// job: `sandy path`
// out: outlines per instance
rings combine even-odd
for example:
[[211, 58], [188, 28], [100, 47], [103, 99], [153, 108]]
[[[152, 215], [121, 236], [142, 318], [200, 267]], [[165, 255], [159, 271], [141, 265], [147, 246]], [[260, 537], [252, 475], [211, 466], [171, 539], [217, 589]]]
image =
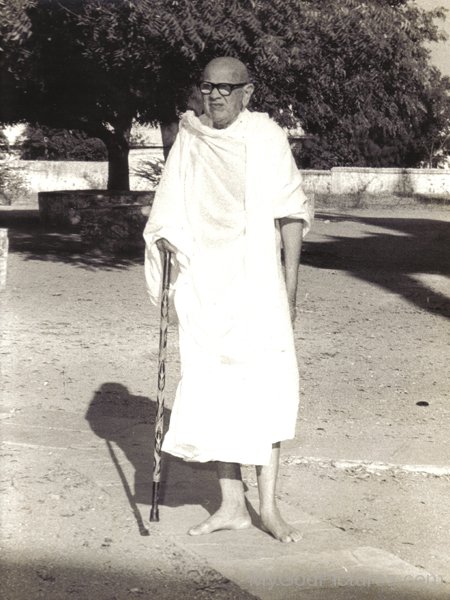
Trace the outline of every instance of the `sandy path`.
[[[404, 465], [450, 467], [449, 387], [448, 383], [450, 295], [449, 212], [423, 209], [411, 211], [319, 211], [315, 226], [305, 245], [298, 302], [299, 315], [295, 330], [302, 382], [302, 396], [297, 438], [284, 445], [280, 496], [350, 532], [362, 541], [385, 549], [450, 580], [448, 530], [450, 515], [448, 500], [449, 476], [405, 473]], [[80, 449], [93, 442], [98, 448], [114, 430], [102, 431], [92, 414], [100, 398], [114, 398], [108, 418], [142, 418], [143, 407], [154, 397], [158, 330], [157, 312], [147, 301], [140, 260], [112, 260], [97, 254], [86, 254], [77, 237], [43, 233], [32, 219], [28, 222], [8, 214], [11, 240], [7, 288], [2, 294], [2, 374], [5, 388], [2, 424], [3, 436], [10, 436], [9, 426], [36, 420], [36, 432], [30, 446], [62, 445], [57, 431], [42, 441], [42, 418], [80, 430]], [[178, 366], [175, 327], [171, 327], [169, 356], [168, 407], [176, 385]], [[338, 468], [331, 462], [338, 459], [396, 464], [390, 471], [372, 473], [366, 467]], [[189, 566], [171, 555], [175, 551], [162, 542], [160, 570], [167, 569], [171, 560], [179, 564], [181, 588], [189, 578]], [[131, 441], [125, 452], [129, 460], [129, 476], [139, 497], [140, 458], [133, 455]], [[48, 452], [39, 456], [41, 482], [58, 468]], [[214, 597], [232, 599], [235, 589], [218, 583]], [[37, 483], [25, 470], [19, 478], [32, 495]], [[58, 504], [53, 485], [40, 498]], [[4, 516], [11, 519], [19, 514], [14, 504]], [[244, 469], [249, 486], [254, 484], [252, 469]], [[201, 589], [210, 576], [202, 574], [196, 588]], [[120, 522], [120, 506], [110, 509]], [[94, 508], [101, 512], [102, 501], [96, 500]], [[67, 454], [70, 466], [77, 456]]]

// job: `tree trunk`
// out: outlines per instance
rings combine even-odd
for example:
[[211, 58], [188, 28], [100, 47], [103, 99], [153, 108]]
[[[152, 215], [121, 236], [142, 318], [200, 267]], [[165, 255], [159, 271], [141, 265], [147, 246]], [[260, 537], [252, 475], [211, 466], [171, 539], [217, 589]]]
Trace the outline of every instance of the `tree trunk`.
[[163, 151], [164, 159], [166, 159], [178, 133], [178, 120], [171, 122], [161, 122], [160, 125], [162, 139], [163, 145]]
[[[172, 110], [167, 111], [166, 118], [160, 121], [160, 125], [162, 137], [164, 159], [166, 159], [178, 133], [179, 125], [179, 120], [176, 115], [177, 115], [176, 107], [174, 105]], [[192, 110], [198, 117], [203, 114], [203, 98], [197, 86], [192, 85], [189, 91], [184, 110]]]
[[108, 178], [107, 189], [110, 191], [130, 191], [129, 170], [129, 146], [127, 136], [125, 132], [121, 133], [117, 132], [108, 137], [106, 143], [108, 154]]

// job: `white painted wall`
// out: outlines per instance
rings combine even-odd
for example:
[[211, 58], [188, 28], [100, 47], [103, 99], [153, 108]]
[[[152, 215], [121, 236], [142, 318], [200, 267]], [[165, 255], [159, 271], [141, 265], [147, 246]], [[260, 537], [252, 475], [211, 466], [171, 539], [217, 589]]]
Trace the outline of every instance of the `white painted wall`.
[[[397, 194], [413, 196], [418, 195], [446, 198], [450, 198], [450, 169], [414, 169], [337, 167], [330, 170], [302, 170], [305, 191], [311, 195], [356, 196], [371, 196]], [[28, 197], [18, 200], [18, 204], [37, 204], [37, 192], [42, 191], [81, 189], [105, 189], [107, 181], [107, 162], [55, 161], [14, 161], [14, 167], [24, 180], [29, 191]], [[150, 182], [133, 174], [134, 169], [142, 160], [162, 156], [161, 150], [152, 149], [147, 151], [140, 150], [132, 151], [130, 157], [131, 189], [138, 191], [152, 189]]]
[[305, 185], [305, 189], [318, 194], [329, 193], [333, 195], [352, 195], [371, 196], [397, 194], [408, 196], [421, 195], [427, 196], [446, 197], [450, 198], [450, 169], [414, 169], [380, 168], [337, 167], [328, 172], [328, 181], [325, 176], [320, 176], [315, 172], [306, 176], [309, 181], [309, 185]]

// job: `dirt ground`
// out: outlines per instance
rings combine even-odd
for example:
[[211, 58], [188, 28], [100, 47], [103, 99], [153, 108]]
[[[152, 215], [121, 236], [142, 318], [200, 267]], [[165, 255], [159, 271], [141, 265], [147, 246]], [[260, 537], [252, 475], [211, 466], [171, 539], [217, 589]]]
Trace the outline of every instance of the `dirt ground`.
[[[291, 502], [300, 503], [304, 509], [351, 533], [362, 543], [386, 549], [415, 565], [420, 565], [450, 581], [450, 476], [437, 476], [436, 466], [450, 466], [450, 442], [449, 326], [450, 310], [450, 213], [427, 210], [367, 211], [319, 213], [314, 232], [305, 247], [299, 303], [300, 315], [296, 333], [303, 387], [298, 436], [289, 454], [325, 458], [332, 460], [296, 464], [289, 455], [283, 470], [283, 495]], [[350, 459], [363, 464], [340, 468], [332, 465], [335, 459]], [[375, 461], [395, 465], [387, 471], [370, 468]], [[431, 466], [421, 472], [420, 465]]]
[[[284, 444], [279, 494], [284, 500], [348, 532], [365, 545], [380, 547], [450, 582], [450, 456], [449, 385], [448, 381], [450, 297], [450, 212], [439, 208], [318, 210], [315, 225], [303, 248], [295, 332], [302, 391], [296, 439]], [[6, 444], [2, 453], [2, 490], [10, 500], [1, 505], [5, 549], [14, 550], [28, 566], [22, 569], [22, 583], [15, 577], [16, 595], [7, 600], [25, 599], [29, 568], [40, 581], [39, 597], [69, 597], [67, 592], [51, 596], [47, 589], [57, 575], [35, 557], [27, 562], [27, 539], [41, 545], [43, 558], [56, 548], [77, 558], [68, 538], [53, 531], [52, 512], [70, 516], [75, 504], [85, 506], [85, 529], [72, 533], [85, 541], [86, 554], [98, 547], [106, 555], [127, 523], [115, 499], [87, 498], [89, 485], [67, 465], [84, 459], [65, 448], [65, 463], [56, 457], [63, 446], [57, 431], [81, 420], [101, 440], [109, 439], [95, 413], [103, 394], [120, 398], [120, 405], [109, 417], [137, 416], [144, 403], [154, 397], [158, 331], [157, 311], [146, 298], [141, 258], [115, 258], [86, 250], [76, 234], [44, 233], [33, 212], [6, 210], [0, 212], [0, 227], [9, 227], [10, 246], [7, 287], [2, 293], [2, 372], [4, 395], [0, 424], [3, 438], [16, 440], [16, 446]], [[191, 559], [180, 555], [167, 539], [153, 539], [146, 548], [156, 554], [160, 578], [152, 581], [159, 598], [188, 597], [243, 598], [247, 595]], [[171, 326], [169, 341], [168, 411], [175, 388], [179, 366], [176, 343], [176, 326]], [[118, 536], [104, 537], [98, 524], [106, 499], [116, 523]], [[135, 496], [139, 500], [139, 475], [132, 448], [126, 448]], [[79, 564], [77, 574], [57, 573], [71, 580], [75, 598], [87, 574]], [[44, 453], [37, 451], [44, 419], [50, 437]], [[246, 485], [255, 486], [254, 470], [244, 467]], [[132, 578], [127, 588], [132, 597], [143, 587]], [[36, 439], [30, 439], [30, 422], [36, 424]], [[20, 438], [20, 427], [27, 428], [27, 439]], [[94, 590], [99, 599], [125, 596], [104, 595]], [[101, 585], [102, 574], [92, 573]], [[169, 576], [174, 587], [164, 587]], [[7, 572], [14, 577], [13, 563]]]

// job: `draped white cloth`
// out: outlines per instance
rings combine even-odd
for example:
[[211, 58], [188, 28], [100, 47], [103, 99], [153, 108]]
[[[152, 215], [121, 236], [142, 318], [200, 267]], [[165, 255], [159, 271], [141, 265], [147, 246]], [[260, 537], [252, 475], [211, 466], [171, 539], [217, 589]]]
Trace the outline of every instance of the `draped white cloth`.
[[202, 462], [213, 460], [251, 464], [269, 464], [272, 443], [294, 437], [298, 402], [298, 372], [286, 293], [280, 262], [279, 234], [274, 219], [289, 216], [305, 220], [305, 234], [312, 220], [311, 210], [301, 187], [301, 179], [284, 132], [266, 114], [244, 111], [232, 125], [222, 131], [210, 127], [206, 117], [197, 118], [191, 111], [182, 117], [178, 136], [170, 153], [144, 234], [146, 242], [146, 278], [151, 299], [156, 303], [159, 297], [161, 281], [161, 260], [155, 242], [163, 236], [178, 249], [173, 261], [172, 289], [178, 317], [182, 370], [168, 430], [163, 443], [163, 450], [184, 459]]

